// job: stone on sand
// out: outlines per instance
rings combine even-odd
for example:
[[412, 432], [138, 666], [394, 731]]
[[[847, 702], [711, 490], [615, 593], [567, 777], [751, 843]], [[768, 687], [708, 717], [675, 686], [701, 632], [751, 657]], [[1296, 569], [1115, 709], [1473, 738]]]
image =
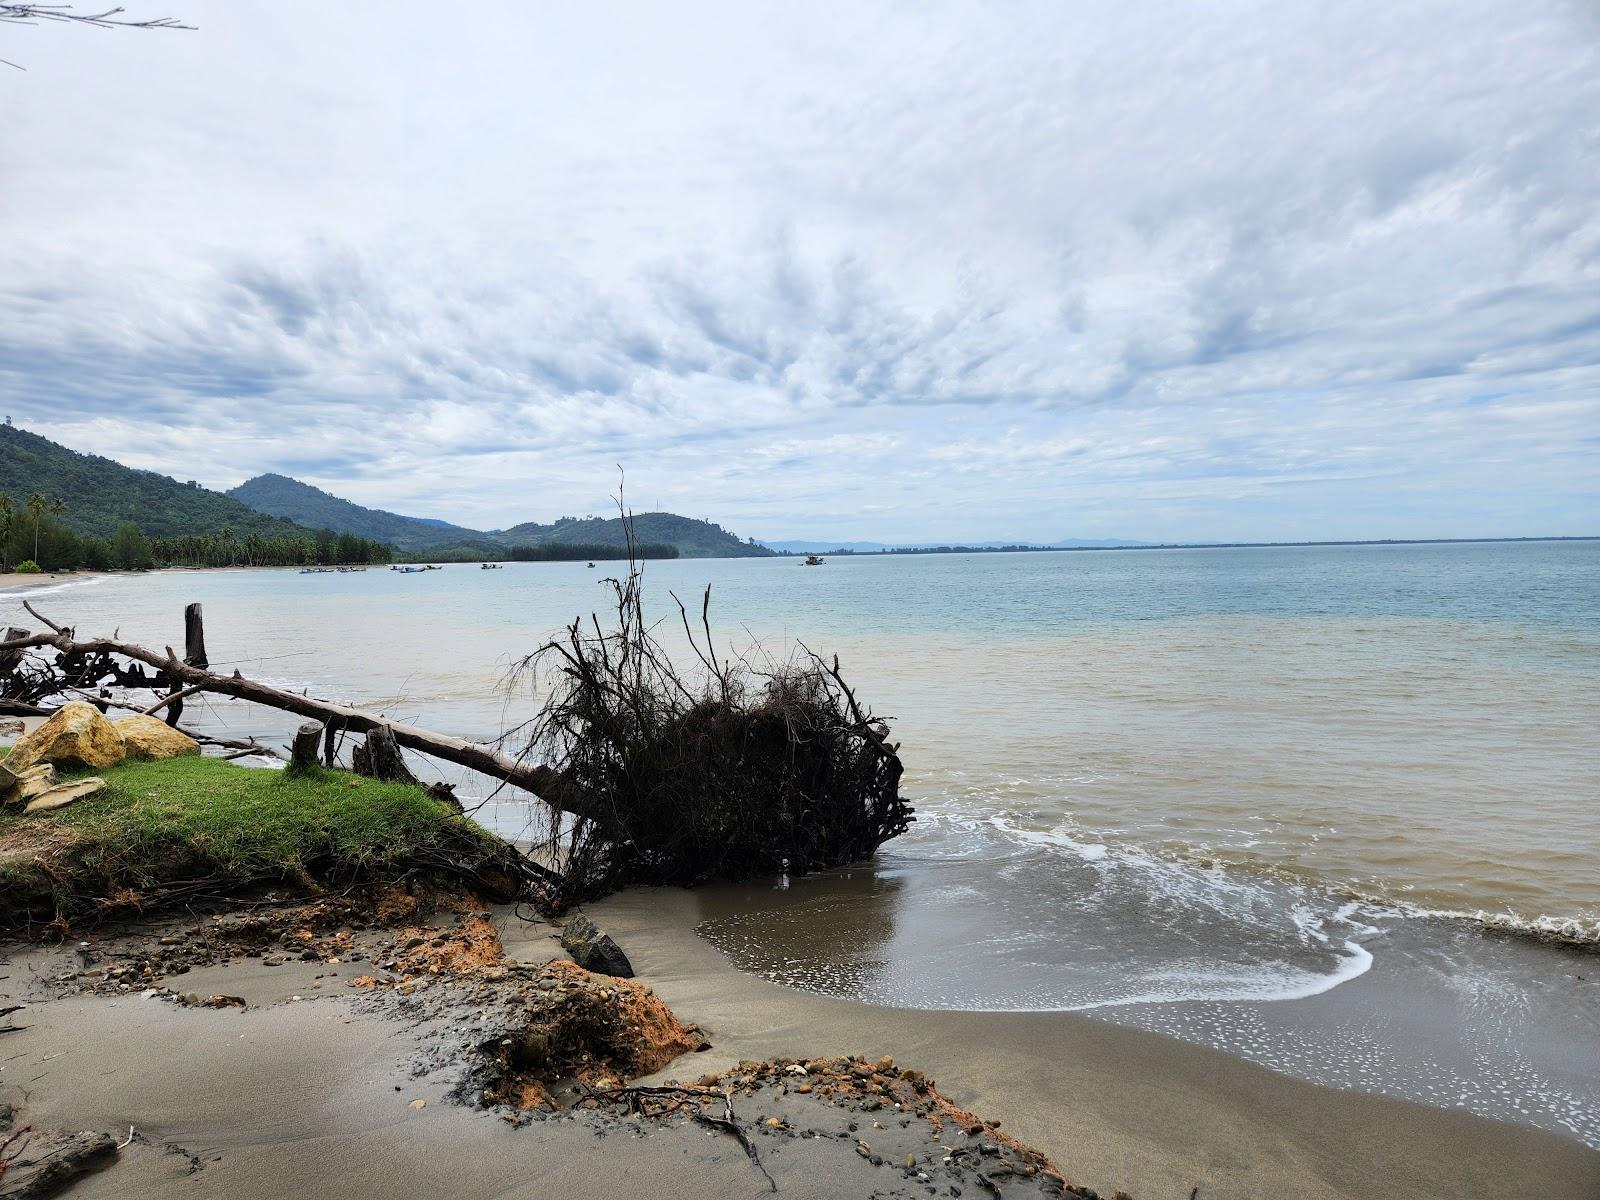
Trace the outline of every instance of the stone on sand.
[[601, 930], [588, 918], [580, 914], [570, 918], [560, 934], [560, 943], [572, 956], [574, 962], [590, 972], [624, 978], [633, 978], [634, 971], [626, 955], [612, 938]]

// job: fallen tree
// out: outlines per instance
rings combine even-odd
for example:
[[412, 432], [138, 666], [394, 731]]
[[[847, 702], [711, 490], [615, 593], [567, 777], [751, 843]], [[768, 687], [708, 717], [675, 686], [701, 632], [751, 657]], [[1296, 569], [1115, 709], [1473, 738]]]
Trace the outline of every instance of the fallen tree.
[[[352, 758], [356, 769], [386, 780], [414, 783], [400, 748], [462, 767], [529, 793], [549, 811], [529, 833], [537, 845], [527, 871], [531, 898], [552, 912], [634, 883], [696, 884], [710, 879], [807, 872], [865, 859], [915, 819], [899, 790], [903, 769], [886, 724], [863, 707], [833, 661], [808, 652], [760, 670], [743, 658], [728, 662], [717, 654], [709, 622], [709, 587], [700, 606], [698, 633], [681, 601], [677, 609], [696, 664], [688, 674], [674, 665], [645, 618], [639, 563], [633, 560], [625, 580], [612, 579], [616, 624], [607, 630], [594, 615], [524, 658], [512, 679], [548, 686], [535, 719], [492, 742], [473, 742], [207, 667], [199, 605], [186, 609], [186, 655], [109, 637], [84, 638], [25, 604], [49, 632], [8, 631], [0, 646], [0, 694], [30, 705], [69, 694], [103, 706], [137, 707], [112, 698], [107, 686], [161, 692], [161, 700], [137, 711], [159, 711], [175, 726], [183, 698], [200, 692], [228, 696], [308, 719], [293, 739], [293, 766], [315, 764], [319, 740], [328, 766], [334, 763], [337, 737], [364, 735]], [[267, 748], [186, 729], [194, 737], [247, 753]], [[445, 785], [433, 785], [436, 797], [453, 802]], [[54, 649], [54, 659], [28, 653]]]
[[581, 620], [521, 662], [518, 675], [545, 675], [550, 690], [538, 716], [525, 727], [525, 755], [549, 764], [556, 786], [538, 794], [567, 818], [552, 821], [540, 853], [562, 874], [561, 903], [571, 903], [639, 883], [691, 885], [712, 879], [808, 872], [865, 859], [915, 819], [898, 789], [904, 771], [886, 724], [864, 709], [841, 675], [839, 664], [809, 653], [759, 669], [746, 660], [719, 657], [709, 621], [710, 589], [702, 597], [697, 631], [681, 601], [677, 605], [685, 637], [698, 666], [688, 675], [674, 664], [645, 618], [641, 575], [635, 563], [625, 579], [610, 579], [616, 611], [612, 628]]

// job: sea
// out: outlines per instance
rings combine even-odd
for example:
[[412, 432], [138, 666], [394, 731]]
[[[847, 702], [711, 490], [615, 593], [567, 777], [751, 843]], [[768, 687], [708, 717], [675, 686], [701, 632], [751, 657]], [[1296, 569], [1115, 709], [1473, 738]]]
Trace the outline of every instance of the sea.
[[[681, 648], [676, 597], [697, 611], [707, 587], [718, 646], [760, 667], [804, 650], [835, 656], [858, 695], [893, 725], [918, 821], [870, 862], [823, 873], [705, 889], [701, 933], [739, 967], [786, 986], [904, 1008], [1071, 1012], [1200, 1043], [1319, 1084], [1394, 1096], [1550, 1130], [1600, 1149], [1600, 540], [829, 557], [820, 568], [792, 558], [650, 562], [645, 595], [667, 646]], [[572, 620], [606, 614], [613, 563], [522, 563], [491, 571], [457, 563], [433, 572], [175, 571], [64, 582], [0, 598], [0, 621], [36, 627], [21, 599], [80, 631], [181, 646], [184, 604], [202, 602], [211, 664], [467, 737], [492, 739], [531, 716], [545, 684], [518, 664]], [[192, 702], [186, 716], [217, 731], [285, 740], [293, 720], [230, 701]], [[514, 836], [538, 820], [528, 798], [447, 772], [485, 824]]]

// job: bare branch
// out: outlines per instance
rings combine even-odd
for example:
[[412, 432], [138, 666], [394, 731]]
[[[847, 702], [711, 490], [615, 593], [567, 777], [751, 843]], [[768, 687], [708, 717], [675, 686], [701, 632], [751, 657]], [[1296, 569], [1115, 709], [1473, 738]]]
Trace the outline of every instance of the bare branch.
[[96, 13], [74, 13], [71, 5], [0, 3], [0, 22], [32, 24], [48, 21], [71, 23], [101, 28], [164, 29], [193, 30], [197, 27], [184, 24], [177, 18], [161, 18], [138, 20], [123, 19], [124, 8], [116, 7]]

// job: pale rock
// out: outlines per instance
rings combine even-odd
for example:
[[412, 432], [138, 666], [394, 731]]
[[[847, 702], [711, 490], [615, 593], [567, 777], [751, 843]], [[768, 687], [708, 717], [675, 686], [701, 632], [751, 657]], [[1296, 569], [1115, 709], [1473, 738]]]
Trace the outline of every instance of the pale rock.
[[171, 727], [153, 715], [137, 714], [114, 722], [114, 728], [124, 737], [126, 756], [130, 759], [167, 759], [200, 753], [200, 744], [187, 735]]
[[126, 752], [122, 734], [97, 708], [85, 702], [75, 701], [63, 705], [43, 724], [17, 742], [5, 762], [14, 771], [47, 761], [63, 768], [106, 769], [121, 762]]
[[89, 777], [57, 785], [39, 794], [27, 804], [24, 814], [32, 814], [49, 811], [60, 808], [82, 797], [96, 793], [106, 787], [105, 781], [97, 777]]

